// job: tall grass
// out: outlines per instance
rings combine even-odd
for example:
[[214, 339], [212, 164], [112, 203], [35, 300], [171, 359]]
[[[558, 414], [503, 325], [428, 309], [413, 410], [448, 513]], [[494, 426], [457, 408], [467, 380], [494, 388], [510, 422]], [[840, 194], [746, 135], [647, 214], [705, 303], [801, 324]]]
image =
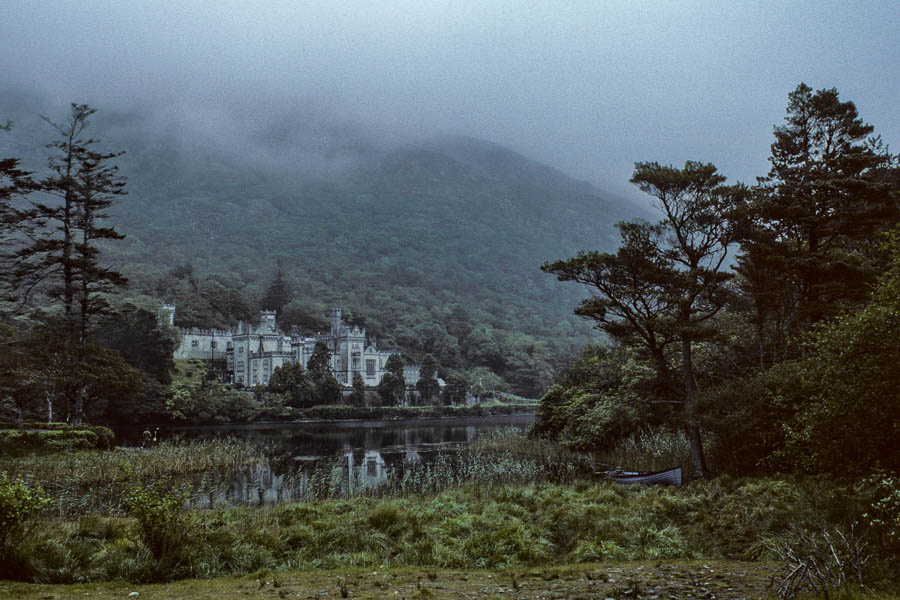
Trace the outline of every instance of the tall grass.
[[[383, 472], [374, 482], [340, 458], [275, 472], [265, 456], [250, 443], [228, 440], [166, 443], [150, 451], [128, 450], [0, 460], [0, 470], [10, 470], [42, 485], [53, 496], [55, 518], [46, 519], [16, 551], [14, 576], [45, 581], [124, 579], [137, 581], [244, 574], [264, 569], [415, 565], [454, 568], [490, 568], [589, 561], [737, 558], [753, 560], [767, 556], [767, 544], [792, 526], [811, 527], [849, 522], [868, 508], [850, 487], [812, 479], [766, 479], [695, 481], [681, 488], [625, 487], [597, 480], [598, 457], [574, 453], [546, 441], [528, 439], [510, 430], [481, 437], [466, 448]], [[138, 520], [124, 517], [123, 492], [135, 480], [147, 486], [166, 479], [192, 483], [188, 506], [179, 525], [178, 560], [166, 560], [150, 551]], [[687, 451], [683, 436], [658, 432], [640, 434], [598, 459], [602, 462], [647, 468], [670, 466]]]
[[251, 443], [233, 438], [200, 441], [166, 441], [151, 449], [121, 448], [108, 451], [83, 450], [62, 454], [15, 457], [0, 457], [0, 469], [14, 475], [21, 474], [26, 481], [40, 484], [53, 500], [53, 511], [62, 515], [80, 514], [94, 511], [122, 513], [123, 466], [138, 479], [144, 481], [155, 481], [167, 478], [183, 479], [192, 475], [200, 477], [205, 473], [215, 473], [222, 477], [245, 472], [249, 466], [265, 459], [262, 451]]
[[687, 478], [693, 475], [690, 444], [684, 432], [665, 429], [643, 430], [619, 442], [615, 447], [599, 451], [596, 455], [598, 462], [607, 465], [611, 468], [622, 467], [628, 470], [638, 470], [653, 471], [666, 469], [681, 465], [685, 470]]
[[[168, 576], [212, 577], [251, 573], [260, 569], [416, 566], [469, 569], [548, 565], [595, 561], [741, 558], [752, 559], [765, 556], [765, 541], [786, 531], [786, 523], [815, 523], [829, 513], [834, 523], [853, 516], [841, 499], [849, 490], [828, 491], [825, 483], [808, 480], [787, 482], [769, 479], [696, 482], [682, 488], [624, 487], [605, 482], [560, 485], [552, 483], [498, 484], [489, 489], [471, 484], [425, 496], [328, 500], [258, 507], [232, 506], [184, 513], [183, 561]], [[90, 515], [75, 519], [50, 521], [21, 551], [30, 576], [47, 581], [68, 581], [72, 578], [149, 580], [167, 577], [143, 546], [135, 521]]]
[[170, 479], [190, 486], [189, 507], [213, 508], [231, 504], [265, 504], [365, 497], [405, 497], [434, 494], [466, 485], [488, 491], [503, 485], [540, 482], [571, 483], [579, 479], [596, 480], [602, 471], [617, 466], [654, 471], [680, 464], [689, 469], [690, 448], [683, 432], [642, 431], [612, 449], [592, 455], [572, 451], [555, 442], [527, 437], [514, 428], [490, 431], [464, 447], [444, 451], [431, 459], [388, 467], [376, 482], [364, 474], [365, 464], [349, 468], [346, 457], [325, 458], [304, 464], [274, 464], [258, 445], [231, 437], [208, 440], [169, 440], [150, 450], [118, 449], [109, 452], [83, 451], [51, 456], [34, 455], [16, 458], [0, 458], [0, 468], [42, 485], [54, 501], [54, 510], [61, 515], [83, 514], [94, 511], [122, 514], [124, 509], [121, 502], [123, 464], [137, 480], [148, 482]]

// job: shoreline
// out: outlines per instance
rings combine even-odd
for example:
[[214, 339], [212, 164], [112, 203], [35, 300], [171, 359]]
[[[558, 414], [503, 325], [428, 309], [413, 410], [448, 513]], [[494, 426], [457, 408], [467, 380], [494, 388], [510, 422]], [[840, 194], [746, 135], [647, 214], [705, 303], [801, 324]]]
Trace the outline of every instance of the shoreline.
[[[271, 420], [247, 422], [207, 423], [152, 423], [149, 427], [153, 429], [157, 428], [169, 431], [194, 430], [206, 430], [226, 428], [243, 429], [284, 427], [310, 425], [352, 423], [363, 423], [367, 422], [399, 424], [420, 422], [511, 417], [521, 418], [526, 417], [534, 417], [539, 406], [535, 403], [532, 410], [520, 410], [507, 412], [491, 410], [492, 406], [469, 414], [463, 414], [373, 415], [360, 415], [343, 418], [323, 416], [290, 420]], [[431, 407], [374, 407], [378, 412], [386, 409], [390, 412]], [[144, 426], [135, 426], [121, 429], [121, 431], [131, 432], [144, 429]], [[520, 408], [525, 405], [513, 405]], [[304, 410], [315, 410], [319, 407]]]

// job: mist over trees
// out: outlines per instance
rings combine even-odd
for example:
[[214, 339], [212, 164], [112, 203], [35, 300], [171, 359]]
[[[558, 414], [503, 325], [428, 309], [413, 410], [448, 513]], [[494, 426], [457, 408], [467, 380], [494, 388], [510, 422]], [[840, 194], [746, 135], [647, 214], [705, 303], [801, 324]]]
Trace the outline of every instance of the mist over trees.
[[[616, 253], [580, 252], [573, 258], [543, 265], [561, 280], [587, 284], [593, 292], [574, 312], [597, 322], [614, 343], [608, 348], [587, 348], [581, 358], [557, 377], [557, 384], [543, 398], [534, 431], [579, 448], [614, 446], [643, 428], [684, 430], [690, 444], [694, 475], [708, 476], [704, 443], [711, 446], [712, 470], [740, 473], [768, 469], [864, 473], [875, 467], [898, 468], [897, 455], [883, 449], [897, 447], [900, 408], [889, 389], [895, 375], [888, 370], [898, 332], [892, 306], [898, 295], [900, 162], [860, 118], [853, 103], [841, 101], [835, 89], [813, 90], [802, 83], [789, 96], [785, 125], [776, 127], [769, 172], [755, 187], [727, 186], [713, 165], [689, 162], [681, 169], [637, 162], [632, 182], [652, 197], [664, 218], [656, 224], [635, 221], [619, 224], [623, 244]], [[739, 251], [731, 269], [725, 259], [732, 249]]]

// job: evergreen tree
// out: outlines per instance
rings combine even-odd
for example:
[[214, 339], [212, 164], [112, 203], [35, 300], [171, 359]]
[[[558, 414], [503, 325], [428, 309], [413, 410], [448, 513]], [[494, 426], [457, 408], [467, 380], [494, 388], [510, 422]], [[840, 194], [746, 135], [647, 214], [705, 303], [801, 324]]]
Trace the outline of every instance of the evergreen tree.
[[151, 311], [128, 304], [109, 318], [105, 319], [95, 331], [94, 338], [105, 347], [118, 352], [127, 363], [164, 385], [170, 384], [175, 366], [173, 356], [175, 349], [175, 341], [170, 333], [161, 326], [158, 316]]
[[365, 392], [366, 390], [364, 380], [359, 372], [354, 372], [352, 383], [352, 391], [349, 397], [351, 405], [358, 407], [365, 406]]
[[786, 326], [796, 325], [802, 331], [809, 324], [834, 315], [841, 303], [859, 303], [866, 298], [876, 275], [883, 268], [885, 257], [877, 250], [876, 233], [891, 228], [898, 220], [896, 197], [897, 161], [873, 134], [874, 128], [862, 121], [853, 102], [841, 102], [836, 89], [813, 90], [801, 83], [790, 95], [784, 125], [775, 128], [768, 176], [763, 179], [751, 207], [753, 225], [745, 237], [745, 271], [768, 269], [785, 273], [792, 290], [790, 319]]
[[284, 279], [284, 273], [279, 265], [273, 280], [267, 289], [261, 303], [262, 310], [273, 310], [280, 314], [285, 306], [290, 303], [293, 298], [291, 287]]
[[67, 373], [65, 391], [68, 411], [67, 420], [75, 425], [81, 423], [89, 389], [86, 383], [92, 374], [81, 371], [91, 363], [87, 350], [91, 327], [97, 318], [110, 312], [105, 295], [126, 283], [121, 274], [100, 264], [98, 242], [123, 239], [121, 234], [101, 223], [107, 216], [106, 211], [124, 191], [125, 182], [110, 161], [120, 154], [99, 152], [93, 149], [97, 141], [83, 135], [96, 109], [72, 103], [70, 118], [62, 124], [44, 118], [56, 131], [58, 138], [50, 144], [49, 175], [37, 183], [37, 189], [52, 200], [41, 202], [29, 199], [30, 208], [17, 211], [17, 217], [31, 233], [13, 255], [15, 264], [9, 275], [23, 303], [38, 285], [48, 281], [47, 296], [62, 300], [63, 320], [58, 323], [58, 348], [75, 354], [63, 362], [74, 371]]
[[443, 403], [446, 405], [452, 405], [461, 404], [465, 402], [468, 389], [465, 378], [456, 374], [450, 374], [447, 379], [446, 385], [443, 391]]
[[664, 218], [659, 224], [627, 223], [619, 226], [626, 243], [617, 254], [581, 253], [576, 258], [545, 265], [543, 270], [557, 274], [560, 279], [590, 284], [599, 294], [582, 302], [576, 313], [596, 319], [604, 330], [617, 338], [638, 340], [654, 359], [661, 378], [669, 377], [665, 346], [676, 342], [680, 347], [682, 424], [691, 443], [693, 467], [698, 476], [704, 477], [708, 474], [697, 411], [697, 386], [693, 363], [693, 344], [711, 334], [710, 321], [725, 306], [730, 294], [725, 284], [732, 277], [721, 269], [734, 235], [732, 217], [735, 201], [747, 192], [742, 186], [723, 188], [724, 179], [713, 165], [687, 161], [682, 169], [651, 163], [636, 163], [631, 182], [650, 195]]
[[[36, 187], [30, 173], [19, 169], [19, 158], [0, 158], [0, 269], [7, 275], [0, 279], [0, 299], [10, 301], [22, 296], [26, 297], [29, 290], [23, 290], [8, 276], [16, 267], [17, 260], [13, 248], [14, 236], [19, 233], [31, 235], [37, 224], [24, 219], [15, 206], [16, 201], [27, 197]], [[9, 131], [11, 124], [0, 125], [0, 130]]]
[[298, 409], [314, 405], [316, 401], [316, 390], [300, 363], [296, 362], [287, 364], [274, 369], [266, 390], [271, 393], [287, 394], [290, 399], [288, 405]]
[[385, 372], [378, 386], [378, 391], [384, 403], [391, 406], [398, 405], [402, 405], [406, 390], [406, 384], [403, 372], [404, 368], [404, 364], [401, 356], [397, 354], [391, 354], [385, 364]]
[[420, 367], [420, 375], [419, 379], [416, 383], [416, 389], [419, 391], [422, 403], [427, 404], [439, 399], [440, 388], [436, 378], [438, 366], [433, 356], [429, 354], [424, 357]]
[[327, 376], [331, 375], [331, 353], [326, 342], [321, 340], [316, 342], [307, 364], [307, 371], [310, 379], [316, 386], [324, 381]]

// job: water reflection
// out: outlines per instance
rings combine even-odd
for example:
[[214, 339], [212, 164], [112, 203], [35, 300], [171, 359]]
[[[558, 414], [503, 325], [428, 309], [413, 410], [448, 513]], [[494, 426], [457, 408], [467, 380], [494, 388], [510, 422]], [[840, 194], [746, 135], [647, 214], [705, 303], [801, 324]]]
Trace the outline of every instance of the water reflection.
[[264, 448], [266, 458], [245, 468], [241, 473], [225, 477], [215, 473], [205, 473], [193, 483], [195, 492], [190, 504], [197, 507], [213, 507], [229, 504], [261, 504], [371, 495], [417, 489], [430, 484], [439, 477], [445, 479], [457, 477], [460, 471], [470, 467], [462, 463], [472, 458], [463, 456], [467, 444], [483, 433], [510, 428], [523, 432], [534, 418], [530, 415], [513, 415], [494, 418], [422, 421], [378, 421], [276, 426], [215, 427], [179, 430], [177, 434], [186, 438], [232, 435], [252, 441]]

